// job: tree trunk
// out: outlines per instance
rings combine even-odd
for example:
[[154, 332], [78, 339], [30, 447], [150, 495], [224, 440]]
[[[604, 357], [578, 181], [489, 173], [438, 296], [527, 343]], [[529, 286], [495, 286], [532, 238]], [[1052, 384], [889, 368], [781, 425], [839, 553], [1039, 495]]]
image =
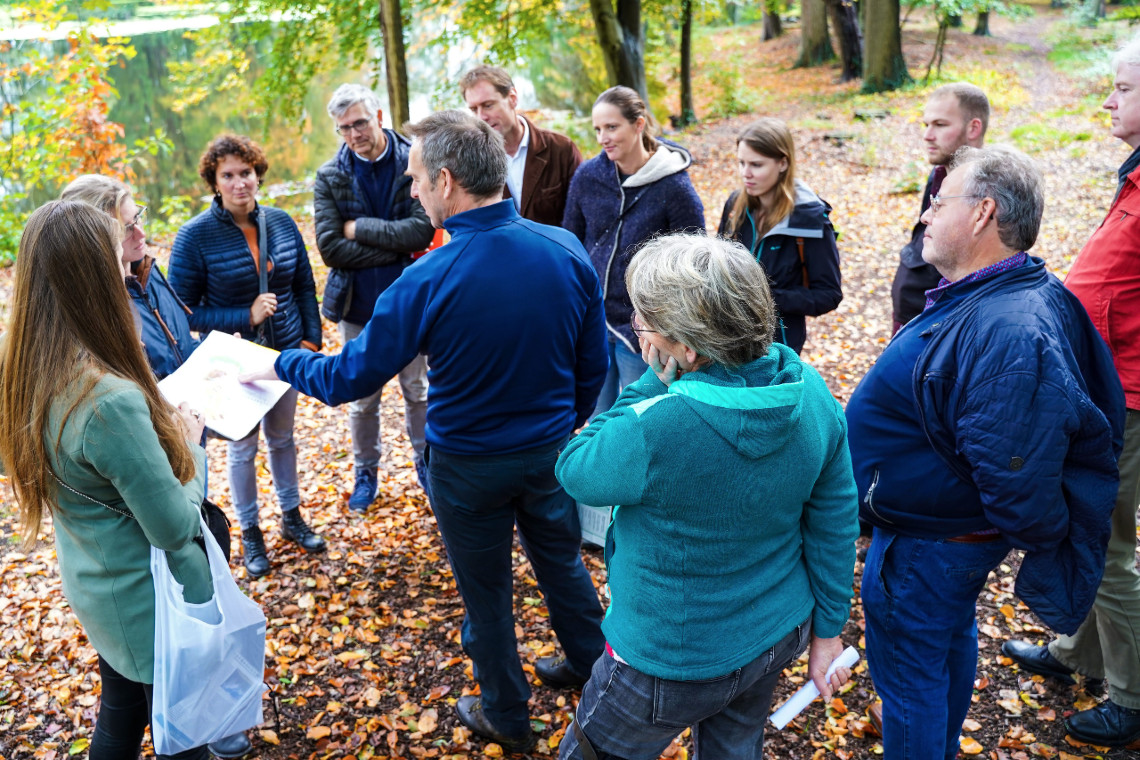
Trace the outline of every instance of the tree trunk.
[[799, 57], [795, 65], [799, 67], [810, 67], [832, 60], [835, 56], [828, 33], [825, 0], [801, 0], [801, 40]]
[[956, 14], [948, 17], [947, 22], [949, 27], [954, 28], [960, 28], [963, 23], [961, 14]]
[[931, 78], [932, 72], [936, 71], [940, 77], [942, 59], [947, 31], [949, 27], [949, 17], [940, 17], [933, 53], [928, 65], [925, 77], [924, 82], [929, 82]]
[[763, 25], [762, 37], [762, 41], [774, 39], [782, 35], [783, 30], [777, 0], [762, 0], [761, 4]]
[[876, 92], [895, 89], [910, 80], [901, 47], [900, 12], [899, 0], [865, 0], [867, 8], [867, 23], [865, 29], [864, 92]]
[[400, 130], [410, 119], [409, 95], [400, 0], [380, 0], [380, 21], [383, 40], [387, 88], [389, 99], [390, 123], [394, 129]]
[[826, 0], [828, 12], [839, 42], [842, 65], [842, 81], [848, 81], [859, 78], [862, 74], [862, 37], [856, 8], [851, 0]]
[[976, 25], [972, 35], [979, 36], [990, 36], [989, 23], [989, 11], [982, 11], [978, 13]]
[[616, 11], [612, 0], [590, 0], [590, 7], [595, 23], [595, 28], [611, 85], [626, 85], [638, 91], [642, 98], [648, 102], [647, 84], [644, 66], [644, 42], [641, 32], [641, 15], [640, 0], [617, 0]]
[[682, 0], [682, 15], [680, 49], [681, 104], [680, 125], [685, 126], [696, 123], [697, 119], [695, 113], [693, 101], [691, 67], [692, 57], [692, 0]]
[[1050, 5], [1051, 8], [1057, 9], [1066, 7], [1066, 0], [1051, 0]]

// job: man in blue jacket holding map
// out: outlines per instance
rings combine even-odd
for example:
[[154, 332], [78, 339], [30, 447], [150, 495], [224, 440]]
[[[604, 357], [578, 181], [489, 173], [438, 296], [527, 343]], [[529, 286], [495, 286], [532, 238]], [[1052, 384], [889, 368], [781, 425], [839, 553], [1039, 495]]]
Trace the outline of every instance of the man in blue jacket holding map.
[[[516, 523], [566, 657], [564, 661], [540, 662], [535, 671], [550, 685], [573, 683], [575, 674], [587, 674], [604, 647], [599, 599], [580, 557], [580, 535], [575, 502], [560, 488], [553, 467], [569, 436], [590, 414], [607, 370], [606, 341], [600, 282], [580, 243], [570, 232], [524, 220], [502, 193], [507, 164], [501, 136], [469, 114], [447, 110], [408, 127], [414, 141], [409, 158], [413, 197], [418, 197], [434, 225], [448, 230], [452, 240], [411, 266], [378, 298], [372, 317], [359, 335], [336, 357], [286, 350], [275, 362], [276, 375], [304, 393], [335, 405], [371, 394], [422, 352], [430, 366], [426, 437], [431, 502], [466, 610], [462, 639], [482, 695], [461, 697], [457, 706], [463, 724], [514, 752], [528, 751], [535, 743], [527, 708], [530, 692], [518, 658], [513, 616], [511, 551]], [[246, 380], [273, 375], [268, 370]]]

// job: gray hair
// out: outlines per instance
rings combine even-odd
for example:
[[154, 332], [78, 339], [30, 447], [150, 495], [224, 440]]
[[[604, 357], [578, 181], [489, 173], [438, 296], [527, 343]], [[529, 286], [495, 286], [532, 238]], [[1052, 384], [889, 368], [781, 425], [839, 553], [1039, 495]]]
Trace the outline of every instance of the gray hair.
[[353, 83], [346, 83], [339, 86], [332, 95], [327, 107], [327, 111], [330, 117], [334, 119], [342, 117], [344, 113], [358, 103], [363, 103], [366, 112], [370, 115], [374, 114], [381, 110], [381, 101], [374, 91], [362, 85]]
[[721, 238], [689, 233], [675, 233], [654, 238], [645, 243], [633, 257], [626, 271], [627, 290], [634, 308], [646, 327], [656, 330], [665, 337], [682, 343], [715, 362], [730, 367], [740, 366], [766, 355], [773, 341], [777, 317], [766, 274], [757, 262], [740, 243]]
[[961, 168], [965, 171], [962, 187], [962, 193], [978, 198], [992, 198], [996, 205], [995, 216], [999, 237], [1003, 245], [1012, 250], [1025, 251], [1033, 246], [1038, 235], [1044, 207], [1043, 177], [1035, 162], [1023, 153], [1007, 146], [997, 146], [981, 149], [964, 146], [955, 152], [949, 166], [951, 171]]
[[459, 186], [475, 198], [484, 199], [502, 194], [507, 174], [507, 159], [502, 136], [481, 120], [466, 112], [457, 110], [446, 110], [435, 113], [416, 123], [405, 125], [404, 131], [418, 142], [421, 148], [421, 159], [433, 189], [442, 169], [446, 167]]
[[1123, 65], [1130, 65], [1140, 67], [1140, 33], [1137, 33], [1117, 51], [1113, 55], [1111, 61], [1112, 69], [1115, 73]]

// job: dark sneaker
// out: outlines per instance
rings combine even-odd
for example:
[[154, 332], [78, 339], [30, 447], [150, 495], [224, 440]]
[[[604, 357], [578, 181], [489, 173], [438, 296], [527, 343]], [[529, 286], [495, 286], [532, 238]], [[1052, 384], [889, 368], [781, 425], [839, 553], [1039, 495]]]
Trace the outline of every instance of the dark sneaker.
[[1125, 708], [1115, 704], [1109, 699], [1094, 708], [1076, 713], [1064, 721], [1069, 734], [1080, 741], [1096, 745], [1115, 747], [1128, 745], [1140, 738], [1140, 710]]
[[539, 658], [536, 662], [534, 667], [536, 676], [541, 680], [543, 684], [555, 688], [582, 688], [589, 678], [581, 675], [572, 668], [565, 656]]
[[1036, 646], [1025, 642], [1013, 640], [1006, 640], [1002, 646], [1002, 652], [1020, 666], [1022, 670], [1032, 673], [1052, 678], [1065, 685], [1073, 685], [1077, 682], [1072, 676], [1073, 672], [1050, 654], [1047, 646]]
[[373, 468], [361, 468], [356, 470], [355, 477], [354, 490], [348, 502], [349, 508], [356, 512], [364, 513], [375, 499], [378, 491], [378, 483], [377, 470]]
[[500, 745], [504, 751], [514, 753], [527, 753], [537, 745], [537, 736], [529, 730], [526, 736], [511, 737], [499, 732], [492, 724], [483, 711], [480, 697], [472, 695], [461, 696], [456, 705], [459, 720], [468, 728], [475, 733]]

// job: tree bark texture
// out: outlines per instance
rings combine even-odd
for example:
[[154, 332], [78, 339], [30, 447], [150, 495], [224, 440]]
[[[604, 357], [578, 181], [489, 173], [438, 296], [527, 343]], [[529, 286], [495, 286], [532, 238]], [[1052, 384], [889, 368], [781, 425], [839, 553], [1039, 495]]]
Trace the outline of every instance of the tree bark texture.
[[626, 85], [636, 90], [648, 102], [647, 84], [644, 66], [644, 41], [641, 30], [641, 15], [640, 0], [617, 0], [616, 10], [613, 0], [590, 0], [590, 7], [595, 23], [595, 28], [611, 85]]
[[681, 107], [680, 120], [681, 126], [686, 126], [697, 121], [693, 104], [692, 79], [691, 69], [692, 57], [692, 0], [682, 0], [682, 15], [680, 49]]
[[801, 40], [799, 57], [795, 65], [799, 67], [810, 67], [832, 60], [835, 56], [828, 33], [825, 0], [801, 0]]
[[989, 23], [989, 11], [982, 11], [978, 13], [977, 20], [973, 35], [978, 36], [990, 36]]
[[404, 124], [410, 121], [409, 95], [400, 0], [380, 0], [380, 17], [385, 63], [387, 89], [389, 98], [390, 122], [394, 129], [401, 130]]
[[761, 4], [762, 12], [763, 29], [762, 34], [762, 41], [774, 39], [782, 35], [783, 31], [777, 0], [762, 0]]
[[864, 83], [863, 89], [867, 92], [876, 92], [895, 89], [910, 80], [901, 47], [900, 12], [899, 0], [865, 0], [867, 8], [867, 23], [865, 28]]
[[842, 81], [846, 82], [862, 76], [862, 49], [863, 41], [858, 19], [858, 12], [852, 0], [826, 0], [828, 13], [839, 43], [842, 66]]

